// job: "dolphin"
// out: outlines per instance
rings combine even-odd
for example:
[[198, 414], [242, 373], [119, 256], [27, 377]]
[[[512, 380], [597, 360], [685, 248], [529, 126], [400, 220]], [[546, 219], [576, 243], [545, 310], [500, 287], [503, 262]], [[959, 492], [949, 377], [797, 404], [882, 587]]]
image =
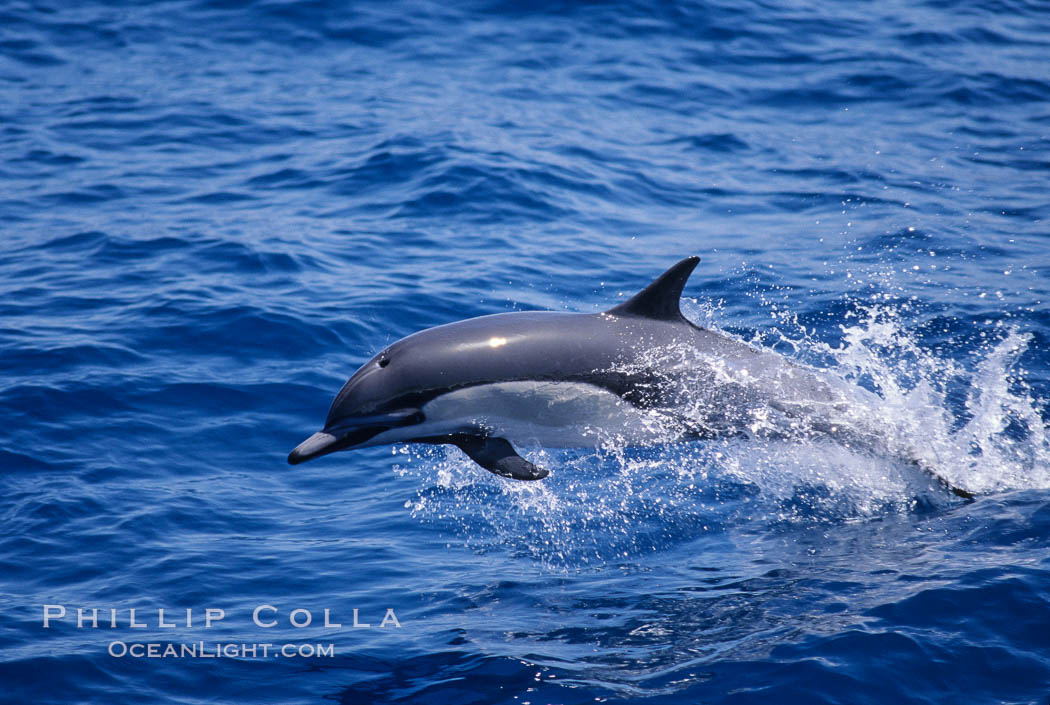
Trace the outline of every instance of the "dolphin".
[[[354, 373], [335, 397], [322, 430], [303, 441], [287, 457], [292, 465], [338, 451], [397, 443], [452, 444], [481, 467], [503, 477], [529, 481], [545, 478], [550, 472], [520, 456], [514, 445], [533, 442], [550, 447], [594, 447], [612, 437], [626, 446], [736, 436], [797, 439], [831, 437], [847, 445], [868, 448], [876, 444], [878, 429], [866, 426], [864, 413], [850, 413], [859, 404], [877, 403], [878, 396], [762, 349], [693, 324], [682, 315], [679, 304], [684, 286], [700, 259], [694, 256], [679, 261], [636, 295], [604, 312], [591, 314], [544, 311], [501, 313], [454, 322], [414, 333], [385, 348]], [[960, 496], [970, 495], [938, 477], [942, 484]]]

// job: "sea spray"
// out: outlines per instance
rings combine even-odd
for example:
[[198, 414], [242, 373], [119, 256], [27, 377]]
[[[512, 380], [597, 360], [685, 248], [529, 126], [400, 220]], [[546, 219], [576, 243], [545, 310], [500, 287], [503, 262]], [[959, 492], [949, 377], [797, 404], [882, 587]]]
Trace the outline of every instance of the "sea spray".
[[[882, 446], [835, 442], [831, 436], [804, 434], [787, 440], [770, 437], [727, 438], [634, 448], [615, 435], [596, 429], [597, 450], [523, 448], [531, 459], [553, 470], [550, 478], [539, 483], [514, 483], [480, 472], [455, 450], [409, 446], [394, 451], [408, 461], [397, 466], [398, 473], [417, 476], [421, 488], [406, 505], [418, 519], [442, 525], [474, 550], [485, 551], [498, 543], [553, 567], [581, 567], [636, 558], [681, 542], [725, 540], [726, 526], [774, 526], [780, 523], [834, 522], [948, 506], [957, 500], [912, 460], [975, 492], [1050, 486], [1047, 430], [1039, 412], [1046, 404], [1032, 397], [1016, 364], [1029, 342], [1027, 335], [1005, 328], [967, 366], [923, 348], [890, 306], [870, 306], [852, 314], [836, 346], [807, 335], [778, 334], [799, 360], [819, 358], [830, 363], [819, 372], [834, 383], [858, 390], [853, 407], [835, 407], [842, 423], [880, 431]], [[664, 412], [657, 412], [652, 422], [672, 439], [677, 432]], [[953, 401], [958, 387], [968, 390], [963, 405]]]

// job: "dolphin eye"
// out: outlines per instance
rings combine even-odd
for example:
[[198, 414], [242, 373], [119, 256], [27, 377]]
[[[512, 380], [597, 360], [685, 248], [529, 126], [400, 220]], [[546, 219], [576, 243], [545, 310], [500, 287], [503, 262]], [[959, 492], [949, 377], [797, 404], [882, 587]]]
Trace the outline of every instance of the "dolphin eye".
[[378, 361], [378, 363], [379, 367], [383, 368], [387, 367], [390, 363], [390, 360], [387, 358], [383, 358]]

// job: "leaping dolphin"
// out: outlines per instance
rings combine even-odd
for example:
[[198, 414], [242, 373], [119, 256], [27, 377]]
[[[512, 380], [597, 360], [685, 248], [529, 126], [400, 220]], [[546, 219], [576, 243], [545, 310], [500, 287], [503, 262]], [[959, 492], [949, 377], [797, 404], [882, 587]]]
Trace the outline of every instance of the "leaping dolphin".
[[[863, 419], [848, 411], [859, 396], [878, 397], [775, 355], [693, 324], [682, 315], [679, 304], [684, 285], [700, 259], [694, 256], [681, 260], [632, 298], [602, 313], [518, 312], [482, 316], [420, 331], [390, 345], [362, 366], [344, 385], [333, 401], [323, 429], [299, 444], [287, 458], [292, 465], [337, 451], [404, 442], [456, 445], [480, 466], [498, 475], [519, 480], [540, 480], [549, 472], [521, 457], [512, 443], [532, 442], [547, 446], [588, 447], [612, 437], [630, 445], [742, 435], [761, 437], [834, 437], [848, 444], [869, 445], [877, 431], [864, 426]], [[960, 497], [969, 494], [940, 480]]]

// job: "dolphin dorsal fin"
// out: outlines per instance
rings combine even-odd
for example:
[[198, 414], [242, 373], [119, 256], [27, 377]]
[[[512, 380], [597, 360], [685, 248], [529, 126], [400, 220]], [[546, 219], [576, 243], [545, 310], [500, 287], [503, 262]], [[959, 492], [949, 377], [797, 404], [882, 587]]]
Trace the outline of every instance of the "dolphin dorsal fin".
[[690, 275], [701, 259], [696, 256], [690, 256], [678, 262], [641, 291], [627, 301], [608, 310], [608, 314], [623, 316], [635, 316], [659, 320], [676, 321], [683, 318], [679, 305], [683, 288]]

